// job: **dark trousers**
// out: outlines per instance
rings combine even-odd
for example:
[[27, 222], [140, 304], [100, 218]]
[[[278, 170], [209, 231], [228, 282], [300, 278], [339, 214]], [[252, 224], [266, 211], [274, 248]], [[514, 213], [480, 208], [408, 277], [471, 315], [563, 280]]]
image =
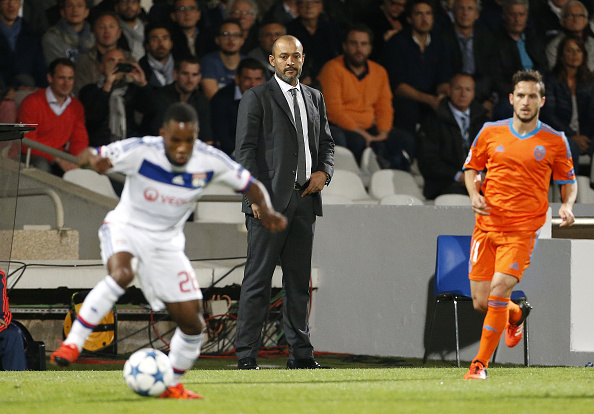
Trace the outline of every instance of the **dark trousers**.
[[240, 295], [237, 325], [236, 354], [238, 359], [249, 357], [256, 358], [261, 346], [261, 335], [270, 305], [272, 276], [279, 259], [283, 275], [283, 327], [289, 347], [290, 359], [301, 359], [313, 357], [313, 347], [310, 343], [308, 321], [309, 295], [309, 284], [311, 273], [311, 260], [315, 218], [312, 196], [301, 197], [301, 191], [294, 190], [288, 208], [282, 213], [288, 218], [288, 226], [283, 232], [272, 233], [262, 226], [261, 222], [250, 215], [246, 215], [246, 224], [248, 232], [248, 248], [247, 261]]
[[2, 365], [2, 369], [5, 371], [23, 371], [27, 369], [24, 347], [21, 331], [13, 324], [10, 324], [6, 329], [0, 332], [0, 358]]
[[[378, 158], [382, 168], [388, 168], [406, 170], [410, 170], [410, 165], [416, 154], [416, 148], [415, 139], [413, 135], [404, 129], [394, 128], [389, 132], [388, 137], [385, 141], [375, 142], [371, 143], [371, 147]], [[335, 144], [347, 147], [354, 155], [356, 160], [360, 164], [363, 151], [368, 146], [363, 136], [353, 131], [346, 130], [333, 125], [330, 128]], [[375, 126], [366, 130], [372, 135], [377, 135], [378, 131]]]

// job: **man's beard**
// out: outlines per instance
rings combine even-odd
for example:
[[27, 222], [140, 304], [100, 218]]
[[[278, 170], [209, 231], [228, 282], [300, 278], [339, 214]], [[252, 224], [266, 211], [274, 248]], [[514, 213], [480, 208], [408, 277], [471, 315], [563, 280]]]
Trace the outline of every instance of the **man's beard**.
[[125, 22], [132, 22], [136, 20], [140, 14], [136, 14], [135, 16], [130, 17], [123, 15], [119, 15], [120, 18]]
[[515, 111], [515, 113], [518, 119], [523, 123], [529, 123], [539, 116], [539, 111], [536, 111], [533, 113], [527, 118], [521, 118], [523, 117], [519, 113]]
[[277, 75], [278, 75], [280, 79], [287, 83], [291, 84], [298, 79], [299, 79], [302, 72], [302, 69], [292, 68], [297, 72], [295, 76], [292, 77], [285, 75], [285, 72], [280, 73], [279, 74], [277, 70]]

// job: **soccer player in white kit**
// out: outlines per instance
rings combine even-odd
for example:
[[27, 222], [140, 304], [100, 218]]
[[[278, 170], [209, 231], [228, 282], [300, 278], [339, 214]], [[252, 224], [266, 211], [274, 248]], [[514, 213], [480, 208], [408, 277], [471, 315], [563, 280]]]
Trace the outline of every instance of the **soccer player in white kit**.
[[162, 394], [161, 398], [194, 399], [203, 397], [184, 388], [180, 381], [183, 374], [192, 367], [199, 355], [204, 336], [205, 323], [202, 314], [202, 295], [189, 260], [184, 253], [185, 241], [183, 225], [193, 211], [197, 200], [210, 183], [221, 182], [246, 195], [250, 201], [264, 207], [261, 217], [263, 225], [271, 231], [282, 231], [287, 225], [285, 217], [274, 211], [265, 187], [240, 165], [218, 150], [196, 140], [198, 133], [197, 113], [187, 104], [176, 103], [167, 110], [159, 137], [130, 138], [97, 148], [88, 148], [78, 156], [79, 166], [89, 165], [99, 172], [116, 171], [126, 174], [126, 180], [120, 201], [114, 210], [108, 213], [99, 231], [102, 259], [109, 273], [86, 297], [69, 334], [59, 349], [51, 354], [51, 361], [65, 368], [77, 359], [88, 336], [124, 293], [136, 273], [145, 297], [153, 310], [166, 309], [178, 326], [171, 340], [169, 356], [174, 370], [174, 384]]

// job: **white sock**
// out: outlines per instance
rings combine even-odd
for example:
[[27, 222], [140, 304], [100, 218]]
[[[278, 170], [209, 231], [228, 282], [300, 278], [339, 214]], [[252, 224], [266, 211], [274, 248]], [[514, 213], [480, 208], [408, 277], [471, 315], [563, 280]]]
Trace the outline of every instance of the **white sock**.
[[170, 347], [169, 358], [174, 370], [174, 377], [173, 386], [177, 385], [186, 371], [192, 368], [197, 358], [199, 357], [202, 344], [204, 340], [204, 334], [194, 335], [188, 335], [182, 332], [178, 326], [171, 340]]
[[77, 319], [73, 324], [70, 332], [63, 344], [75, 344], [78, 348], [80, 352], [87, 338], [95, 327], [113, 307], [117, 300], [125, 293], [125, 289], [119, 286], [111, 276], [107, 275], [104, 279], [97, 284], [90, 292], [85, 299], [78, 313]]

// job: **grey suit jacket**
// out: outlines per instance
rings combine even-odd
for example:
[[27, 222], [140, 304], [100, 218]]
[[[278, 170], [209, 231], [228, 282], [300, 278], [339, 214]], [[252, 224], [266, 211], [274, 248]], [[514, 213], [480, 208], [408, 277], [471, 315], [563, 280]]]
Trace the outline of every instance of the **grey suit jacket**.
[[[286, 208], [292, 194], [297, 166], [297, 132], [291, 111], [280, 87], [273, 76], [269, 81], [248, 90], [244, 93], [239, 106], [236, 136], [236, 158], [252, 175], [263, 183], [269, 192], [274, 209], [282, 213]], [[321, 92], [302, 84], [303, 96], [307, 112], [309, 143], [312, 159], [312, 172], [321, 171], [326, 172], [331, 178], [334, 168], [334, 143], [329, 128], [324, 101]], [[322, 216], [321, 194], [313, 194], [315, 215]], [[243, 212], [252, 213], [247, 199], [244, 198]]]

